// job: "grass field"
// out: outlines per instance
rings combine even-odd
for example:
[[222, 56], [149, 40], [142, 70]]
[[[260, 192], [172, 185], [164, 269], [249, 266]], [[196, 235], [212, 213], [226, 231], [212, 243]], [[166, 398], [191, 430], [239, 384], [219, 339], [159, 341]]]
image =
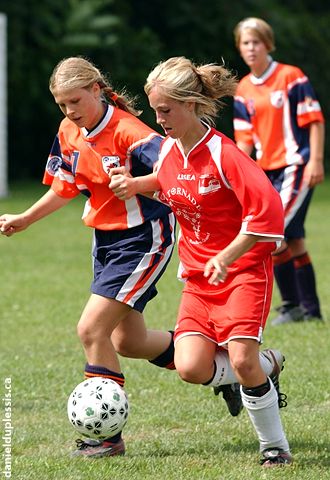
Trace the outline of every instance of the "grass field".
[[[330, 417], [330, 352], [329, 328], [330, 308], [329, 284], [330, 180], [317, 188], [307, 222], [308, 244], [316, 269], [325, 322], [288, 325], [280, 327], [267, 326], [264, 347], [280, 348], [286, 355], [286, 367], [281, 378], [282, 389], [288, 396], [289, 406], [282, 410], [282, 418], [295, 460], [293, 467], [268, 471], [262, 470], [258, 464], [258, 444], [245, 411], [237, 418], [229, 417], [223, 399], [215, 397], [210, 389], [182, 383], [174, 372], [163, 371], [142, 360], [123, 359], [122, 364], [132, 411], [124, 435], [127, 445], [127, 456], [118, 458], [93, 460], [71, 459], [69, 455], [77, 436], [66, 418], [66, 401], [73, 387], [82, 380], [84, 356], [74, 329], [88, 295], [91, 272], [90, 250], [91, 232], [81, 224], [82, 199], [75, 200], [62, 210], [32, 226], [25, 232], [10, 238], [0, 237], [1, 272], [0, 347], [2, 445], [3, 453], [0, 457], [0, 478], [5, 478], [5, 464], [11, 468], [11, 478], [18, 480], [182, 480], [292, 479], [303, 480], [330, 479], [329, 439]], [[165, 329], [173, 327], [180, 295], [181, 284], [176, 280], [176, 257], [158, 286], [160, 295], [146, 308], [146, 319], [149, 326]], [[0, 201], [0, 213], [21, 211], [35, 201], [44, 190], [37, 185], [16, 184], [11, 186], [11, 197]], [[279, 301], [275, 290], [274, 305]]]

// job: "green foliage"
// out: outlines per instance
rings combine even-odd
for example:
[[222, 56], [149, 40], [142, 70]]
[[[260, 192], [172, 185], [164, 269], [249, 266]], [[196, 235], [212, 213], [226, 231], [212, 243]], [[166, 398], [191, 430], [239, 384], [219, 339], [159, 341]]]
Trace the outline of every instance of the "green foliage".
[[[327, 1], [295, 0], [286, 3], [279, 0], [244, 0], [233, 4], [224, 1], [208, 2], [207, 7], [204, 0], [169, 0], [165, 3], [159, 0], [55, 0], [44, 2], [34, 0], [22, 1], [0, 0], [0, 10], [8, 15], [9, 144], [9, 173], [11, 178], [40, 177], [61, 116], [48, 90], [48, 80], [53, 68], [61, 58], [73, 55], [83, 55], [94, 61], [104, 73], [109, 73], [113, 84], [120, 89], [125, 86], [134, 95], [138, 95], [144, 112], [142, 119], [157, 129], [154, 118], [143, 91], [143, 87], [147, 74], [156, 63], [171, 56], [184, 55], [198, 62], [221, 62], [223, 58], [227, 66], [242, 76], [247, 70], [234, 46], [232, 31], [237, 22], [248, 16], [260, 16], [271, 23], [275, 31], [277, 47], [274, 57], [280, 61], [299, 65], [310, 78], [318, 94], [326, 117], [330, 115], [330, 105], [327, 90], [330, 79], [330, 52], [328, 47], [330, 40], [330, 5]], [[225, 134], [232, 135], [232, 121], [231, 100], [219, 119], [218, 126]], [[330, 140], [327, 138], [327, 165], [329, 162]]]
[[[96, 480], [111, 479], [148, 480], [212, 480], [279, 479], [316, 480], [329, 478], [329, 445], [330, 399], [328, 386], [330, 373], [328, 328], [330, 315], [328, 252], [329, 222], [328, 182], [317, 188], [307, 222], [309, 249], [314, 261], [325, 322], [314, 322], [266, 328], [264, 347], [280, 348], [286, 355], [286, 365], [281, 378], [282, 389], [288, 396], [289, 406], [280, 413], [295, 459], [293, 467], [264, 472], [258, 464], [258, 445], [246, 412], [235, 418], [231, 418], [221, 397], [215, 397], [210, 389], [200, 386], [185, 384], [172, 372], [160, 369], [143, 360], [121, 359], [131, 406], [131, 412], [124, 434], [127, 445], [126, 457], [90, 461], [69, 458], [76, 435], [66, 416], [66, 403], [70, 392], [82, 379], [84, 356], [75, 331], [75, 326], [89, 294], [91, 231], [81, 224], [82, 200], [76, 198], [68, 206], [11, 238], [0, 237], [0, 253], [2, 261], [0, 345], [0, 367], [1, 389], [7, 377], [12, 379], [12, 477], [16, 480]], [[176, 279], [177, 259], [174, 258], [159, 284], [159, 294], [146, 308], [146, 321], [151, 328], [173, 328], [182, 286]], [[13, 184], [11, 197], [2, 202], [1, 211], [18, 212], [26, 208], [45, 191], [41, 186]], [[275, 290], [274, 306], [278, 300]]]

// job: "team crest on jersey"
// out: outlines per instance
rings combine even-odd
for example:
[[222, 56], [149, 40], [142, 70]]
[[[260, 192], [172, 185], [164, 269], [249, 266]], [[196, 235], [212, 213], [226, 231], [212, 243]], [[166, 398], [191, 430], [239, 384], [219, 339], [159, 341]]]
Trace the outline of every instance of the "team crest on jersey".
[[118, 167], [120, 166], [120, 157], [118, 156], [103, 156], [102, 159], [102, 165], [104, 170], [108, 175], [111, 168]]
[[282, 108], [284, 104], [284, 93], [282, 90], [278, 90], [278, 91], [271, 92], [270, 97], [270, 101], [273, 107], [274, 106], [276, 108]]
[[198, 189], [198, 193], [202, 195], [212, 193], [216, 191], [221, 188], [220, 181], [211, 174], [204, 174], [199, 177]]
[[50, 156], [47, 162], [46, 169], [46, 170], [51, 176], [55, 176], [55, 175], [57, 171], [60, 167], [62, 163], [62, 160], [60, 156]]

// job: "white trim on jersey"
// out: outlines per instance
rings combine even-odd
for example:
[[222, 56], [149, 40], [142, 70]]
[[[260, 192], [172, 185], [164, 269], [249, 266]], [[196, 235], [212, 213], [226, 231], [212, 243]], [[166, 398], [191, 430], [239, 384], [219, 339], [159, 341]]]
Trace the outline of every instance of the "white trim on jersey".
[[252, 131], [252, 124], [249, 122], [245, 120], [235, 118], [234, 121], [234, 129], [238, 131]]
[[[295, 181], [296, 175], [297, 165], [293, 165], [285, 169], [284, 178], [281, 189], [280, 194], [284, 210], [286, 210], [288, 203], [292, 200], [293, 186]], [[303, 203], [309, 191], [309, 186], [305, 183], [303, 183], [299, 192], [294, 192], [297, 194], [295, 200], [292, 205], [290, 210], [286, 213], [284, 221], [285, 229], [290, 223]]]
[[298, 164], [303, 164], [304, 162], [302, 157], [297, 152], [299, 146], [296, 141], [292, 130], [292, 126], [290, 111], [290, 104], [288, 98], [285, 98], [283, 108], [283, 138], [285, 146], [286, 151], [285, 152], [285, 157], [287, 165]]
[[147, 269], [150, 265], [150, 261], [152, 256], [160, 251], [160, 248], [163, 242], [161, 225], [159, 219], [150, 221], [153, 229], [153, 244], [151, 250], [147, 253], [144, 256], [130, 276], [122, 286], [115, 298], [117, 300], [133, 307], [136, 302], [145, 292], [160, 274], [169, 259], [173, 249], [175, 232], [175, 218], [172, 212], [169, 216], [169, 220], [172, 230], [172, 243], [166, 248], [165, 253], [155, 269], [145, 282], [127, 302], [125, 299], [130, 293], [141, 279], [141, 273]]
[[71, 184], [73, 184], [75, 183], [75, 179], [73, 175], [70, 173], [65, 173], [67, 172], [60, 168], [59, 167], [55, 175], [56, 176], [62, 181], [65, 181]]
[[222, 180], [226, 187], [231, 190], [232, 189], [223, 172], [221, 164], [222, 145], [222, 141], [221, 137], [217, 135], [213, 135], [209, 141], [205, 143], [211, 154], [213, 160], [218, 170]]
[[112, 116], [114, 111], [114, 107], [111, 105], [107, 104], [107, 110], [101, 122], [97, 125], [95, 129], [89, 131], [84, 127], [80, 130], [82, 131], [84, 136], [89, 139], [94, 137], [95, 136], [103, 130], [110, 120]]

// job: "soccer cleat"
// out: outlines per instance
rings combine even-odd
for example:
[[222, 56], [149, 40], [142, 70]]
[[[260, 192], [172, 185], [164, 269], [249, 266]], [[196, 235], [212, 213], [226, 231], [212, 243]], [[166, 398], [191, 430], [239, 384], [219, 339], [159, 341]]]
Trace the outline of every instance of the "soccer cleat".
[[222, 392], [224, 400], [225, 400], [229, 411], [232, 416], [238, 416], [241, 411], [243, 407], [241, 396], [239, 383], [236, 383], [228, 385], [223, 385], [213, 388], [215, 395], [219, 395], [220, 392]]
[[277, 467], [281, 467], [292, 464], [293, 460], [291, 454], [288, 452], [286, 452], [279, 448], [270, 448], [262, 451], [262, 458], [259, 463], [264, 467], [268, 468]]
[[322, 315], [314, 315], [310, 313], [305, 313], [304, 316], [304, 321], [323, 321], [323, 319]]
[[88, 458], [98, 458], [110, 456], [125, 455], [125, 445], [123, 439], [121, 439], [115, 443], [109, 440], [99, 441], [100, 440], [86, 439], [87, 440], [76, 439], [77, 449], [72, 453], [71, 457], [82, 456]]
[[279, 377], [280, 373], [284, 368], [284, 364], [285, 358], [283, 354], [279, 351], [274, 349], [264, 349], [261, 353], [271, 364], [273, 367], [272, 373], [269, 376], [277, 392], [278, 398], [278, 402], [279, 408], [283, 408], [287, 406], [287, 395], [280, 392]]
[[275, 326], [287, 323], [297, 322], [304, 321], [306, 313], [304, 309], [300, 306], [293, 306], [288, 304], [284, 304], [277, 309], [279, 315], [272, 320], [271, 324]]

